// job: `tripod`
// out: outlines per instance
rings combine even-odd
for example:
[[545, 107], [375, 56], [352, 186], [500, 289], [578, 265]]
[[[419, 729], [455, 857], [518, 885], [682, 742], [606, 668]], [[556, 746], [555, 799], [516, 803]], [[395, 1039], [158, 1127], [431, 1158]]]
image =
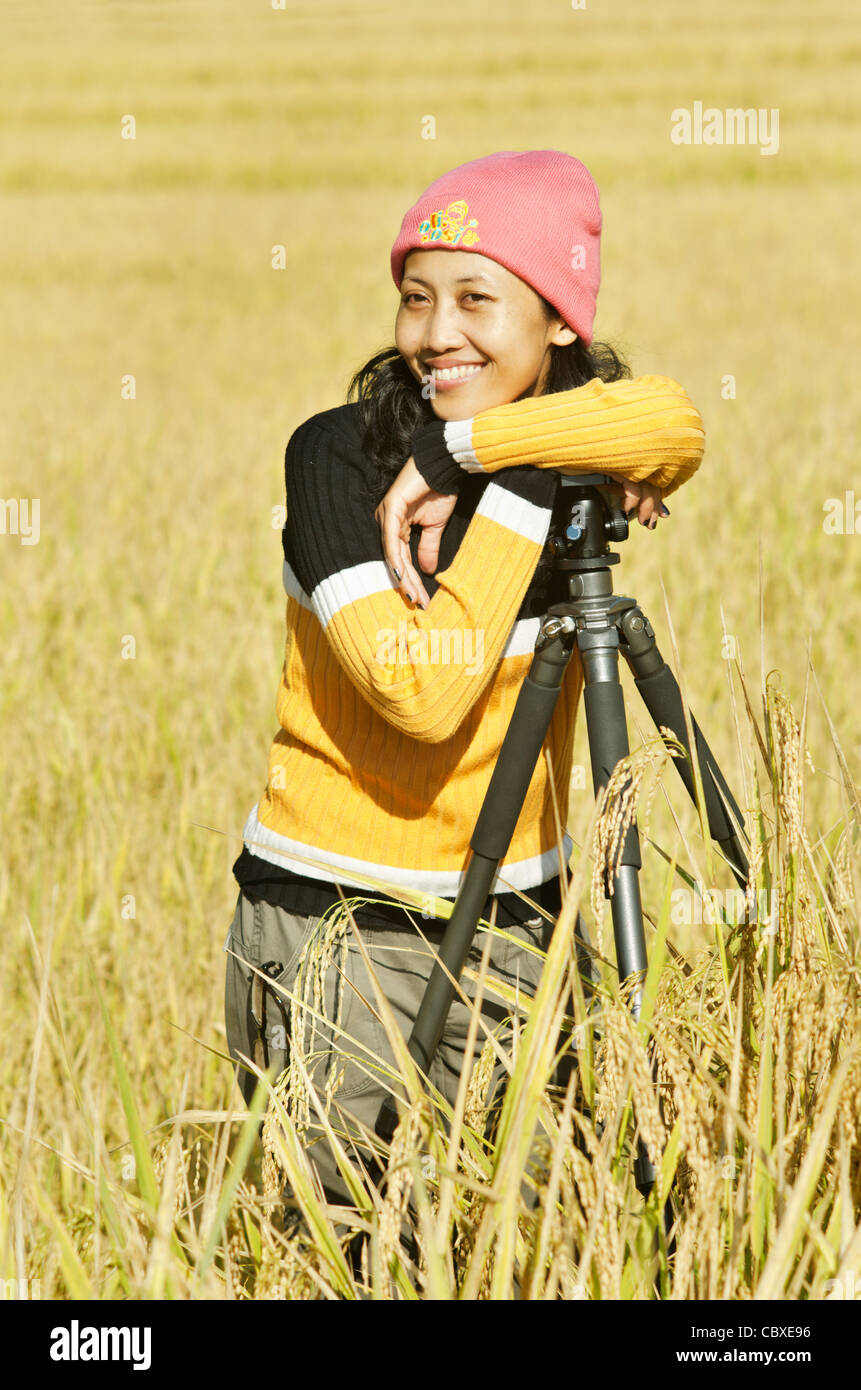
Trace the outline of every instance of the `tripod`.
[[[667, 726], [684, 748], [688, 758], [673, 760], [691, 797], [697, 802], [691, 755], [679, 686], [656, 646], [653, 628], [633, 598], [613, 595], [611, 567], [621, 559], [608, 545], [628, 538], [628, 518], [599, 490], [614, 481], [602, 473], [562, 478], [547, 547], [555, 570], [568, 573], [568, 601], [549, 607], [541, 623], [532, 663], [523, 683], [471, 839], [468, 865], [407, 1045], [411, 1056], [425, 1076], [439, 1045], [452, 1000], [490, 890], [510, 843], [549, 727], [568, 663], [576, 645], [584, 671], [584, 701], [595, 795], [606, 784], [618, 762], [629, 754], [623, 692], [619, 681], [618, 658], [620, 650], [633, 673], [637, 687], [655, 724]], [[635, 1017], [640, 1016], [647, 960], [638, 874], [641, 864], [637, 826], [632, 821], [623, 841], [614, 891], [610, 896], [619, 981], [630, 984], [629, 1004]], [[722, 850], [740, 887], [746, 887], [748, 868], [743, 841], [743, 818], [696, 722], [691, 718], [710, 834]], [[635, 1181], [644, 1198], [655, 1184], [656, 1172], [640, 1139], [635, 1164]], [[389, 1095], [380, 1110], [375, 1132], [390, 1143], [398, 1120], [394, 1099]]]

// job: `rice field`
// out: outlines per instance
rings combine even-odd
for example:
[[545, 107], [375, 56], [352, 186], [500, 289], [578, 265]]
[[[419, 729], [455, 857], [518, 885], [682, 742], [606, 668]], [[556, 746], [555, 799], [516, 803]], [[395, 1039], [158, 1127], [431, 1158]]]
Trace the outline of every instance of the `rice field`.
[[[398, 4], [54, 3], [6, 2], [0, 11], [6, 74], [0, 98], [0, 184], [4, 206], [0, 650], [4, 1046], [0, 1058], [0, 1281], [49, 1299], [826, 1300], [861, 1284], [861, 996], [859, 992], [859, 669], [861, 521], [855, 526], [859, 397], [856, 386], [859, 35], [850, 3], [651, 4], [479, 3]], [[596, 336], [620, 347], [637, 373], [660, 372], [682, 382], [705, 418], [706, 458], [654, 535], [634, 526], [613, 580], [641, 603], [740, 804], [753, 848], [748, 898], [770, 906], [751, 924], [623, 670], [644, 863], [641, 877], [650, 965], [641, 1020], [633, 1021], [616, 976], [608, 906], [594, 890], [617, 801], [594, 807], [583, 717], [576, 728], [574, 762], [588, 772], [571, 799], [571, 884], [533, 1004], [519, 1000], [503, 1111], [487, 1136], [484, 1088], [493, 1039], [450, 1114], [423, 1092], [400, 1049], [408, 1101], [380, 1184], [343, 1151], [352, 1207], [328, 1210], [308, 1172], [304, 1143], [312, 1124], [337, 1146], [337, 1093], [296, 1107], [305, 1061], [297, 1049], [292, 1074], [262, 1081], [249, 1119], [225, 1057], [222, 947], [237, 897], [231, 871], [246, 814], [263, 788], [284, 645], [279, 518], [285, 440], [306, 416], [341, 401], [352, 371], [391, 339], [396, 297], [387, 259], [404, 211], [437, 174], [472, 157], [510, 148], [562, 148], [586, 162], [600, 186], [604, 225]], [[697, 102], [702, 112], [750, 109], [765, 117], [745, 144], [673, 140]], [[571, 934], [579, 906], [594, 936], [600, 976], [591, 1009], [578, 985]], [[659, 1172], [645, 1202], [633, 1180], [638, 1135]], [[578, 1043], [565, 1085], [558, 1084], [558, 1049], [573, 1032]], [[350, 938], [349, 910], [332, 926]]]

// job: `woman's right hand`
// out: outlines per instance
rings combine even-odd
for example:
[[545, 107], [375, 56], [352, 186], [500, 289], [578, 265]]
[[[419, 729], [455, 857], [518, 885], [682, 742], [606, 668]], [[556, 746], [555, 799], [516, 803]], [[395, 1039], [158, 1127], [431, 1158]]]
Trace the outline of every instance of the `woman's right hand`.
[[426, 607], [430, 601], [423, 583], [412, 564], [410, 549], [411, 526], [418, 525], [423, 529], [418, 549], [418, 561], [426, 574], [436, 573], [440, 539], [458, 499], [456, 494], [441, 494], [430, 488], [410, 457], [373, 514], [381, 529], [384, 554], [387, 563], [398, 579], [399, 587], [407, 599]]
[[661, 489], [644, 482], [637, 482], [612, 474], [608, 474], [621, 488], [623, 493], [621, 507], [628, 516], [636, 510], [640, 523], [654, 530], [659, 518], [669, 514], [669, 510], [663, 506]]

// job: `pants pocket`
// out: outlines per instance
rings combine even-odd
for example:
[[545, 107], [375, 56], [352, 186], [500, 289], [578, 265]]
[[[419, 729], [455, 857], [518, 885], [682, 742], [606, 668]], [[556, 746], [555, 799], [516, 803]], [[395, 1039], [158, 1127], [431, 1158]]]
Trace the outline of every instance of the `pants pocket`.
[[256, 1085], [256, 1076], [242, 1062], [247, 1057], [262, 1070], [274, 1065], [276, 1077], [289, 1062], [290, 1002], [274, 985], [292, 988], [302, 955], [317, 923], [318, 918], [300, 916], [263, 901], [253, 902], [240, 891], [235, 913], [226, 942], [225, 1017], [228, 1046], [231, 1057], [238, 1063], [237, 1080], [245, 1100], [249, 1104]]
[[[554, 924], [539, 917], [521, 924], [510, 925], [505, 928], [506, 936], [495, 939], [491, 947], [489, 972], [509, 987], [530, 995], [535, 993], [539, 983]], [[484, 942], [480, 938], [475, 949], [479, 955]]]

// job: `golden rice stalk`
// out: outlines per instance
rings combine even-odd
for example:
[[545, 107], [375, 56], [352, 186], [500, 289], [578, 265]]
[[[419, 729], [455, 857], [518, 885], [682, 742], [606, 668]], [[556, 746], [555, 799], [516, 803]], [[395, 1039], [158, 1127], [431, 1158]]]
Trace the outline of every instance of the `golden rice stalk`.
[[788, 700], [771, 676], [767, 682], [770, 719], [776, 765], [778, 805], [787, 829], [790, 853], [796, 855], [805, 835], [801, 817], [802, 796], [801, 763], [806, 762], [811, 770], [816, 771], [807, 749], [801, 745], [801, 729]]
[[385, 1194], [379, 1216], [378, 1232], [380, 1261], [383, 1269], [388, 1270], [392, 1260], [398, 1253], [413, 1184], [412, 1156], [429, 1146], [429, 1134], [433, 1123], [429, 1099], [423, 1096], [411, 1105], [399, 1122], [392, 1139], [387, 1166]]
[[290, 1080], [289, 1069], [283, 1072], [273, 1085], [273, 1093], [268, 1102], [263, 1122], [261, 1138], [263, 1154], [261, 1164], [261, 1176], [264, 1197], [272, 1211], [281, 1199], [283, 1191], [283, 1172], [280, 1155], [282, 1151], [277, 1142], [276, 1133], [280, 1125], [276, 1099], [287, 1108], [287, 1094]]
[[661, 732], [668, 742], [657, 736], [646, 741], [642, 746], [619, 761], [605, 786], [599, 790], [591, 849], [592, 861], [591, 905], [596, 921], [602, 921], [603, 913], [605, 875], [611, 897], [614, 890], [614, 879], [624, 838], [634, 819], [641, 798], [645, 792], [645, 804], [642, 817], [644, 834], [648, 834], [649, 812], [660, 774], [670, 757], [685, 756], [684, 749], [668, 727], [661, 726]]
[[[300, 1048], [305, 1062], [313, 1059], [320, 1026], [314, 1015], [326, 1017], [325, 992], [326, 977], [338, 954], [340, 967], [345, 968], [349, 919], [343, 903], [333, 905], [331, 916], [322, 918], [302, 952], [298, 965], [294, 993], [290, 1006], [290, 1029], [291, 1049]], [[311, 1125], [311, 1106], [305, 1078], [301, 1069], [288, 1064], [284, 1102], [301, 1138], [306, 1135]], [[337, 1028], [340, 1024], [344, 992], [339, 990], [336, 1016], [332, 1021]], [[329, 1102], [335, 1081], [329, 1076], [326, 1091]]]
[[464, 1113], [464, 1124], [479, 1134], [483, 1132], [486, 1118], [487, 1094], [495, 1064], [495, 1052], [493, 1041], [488, 1037], [472, 1070], [467, 1091]]

